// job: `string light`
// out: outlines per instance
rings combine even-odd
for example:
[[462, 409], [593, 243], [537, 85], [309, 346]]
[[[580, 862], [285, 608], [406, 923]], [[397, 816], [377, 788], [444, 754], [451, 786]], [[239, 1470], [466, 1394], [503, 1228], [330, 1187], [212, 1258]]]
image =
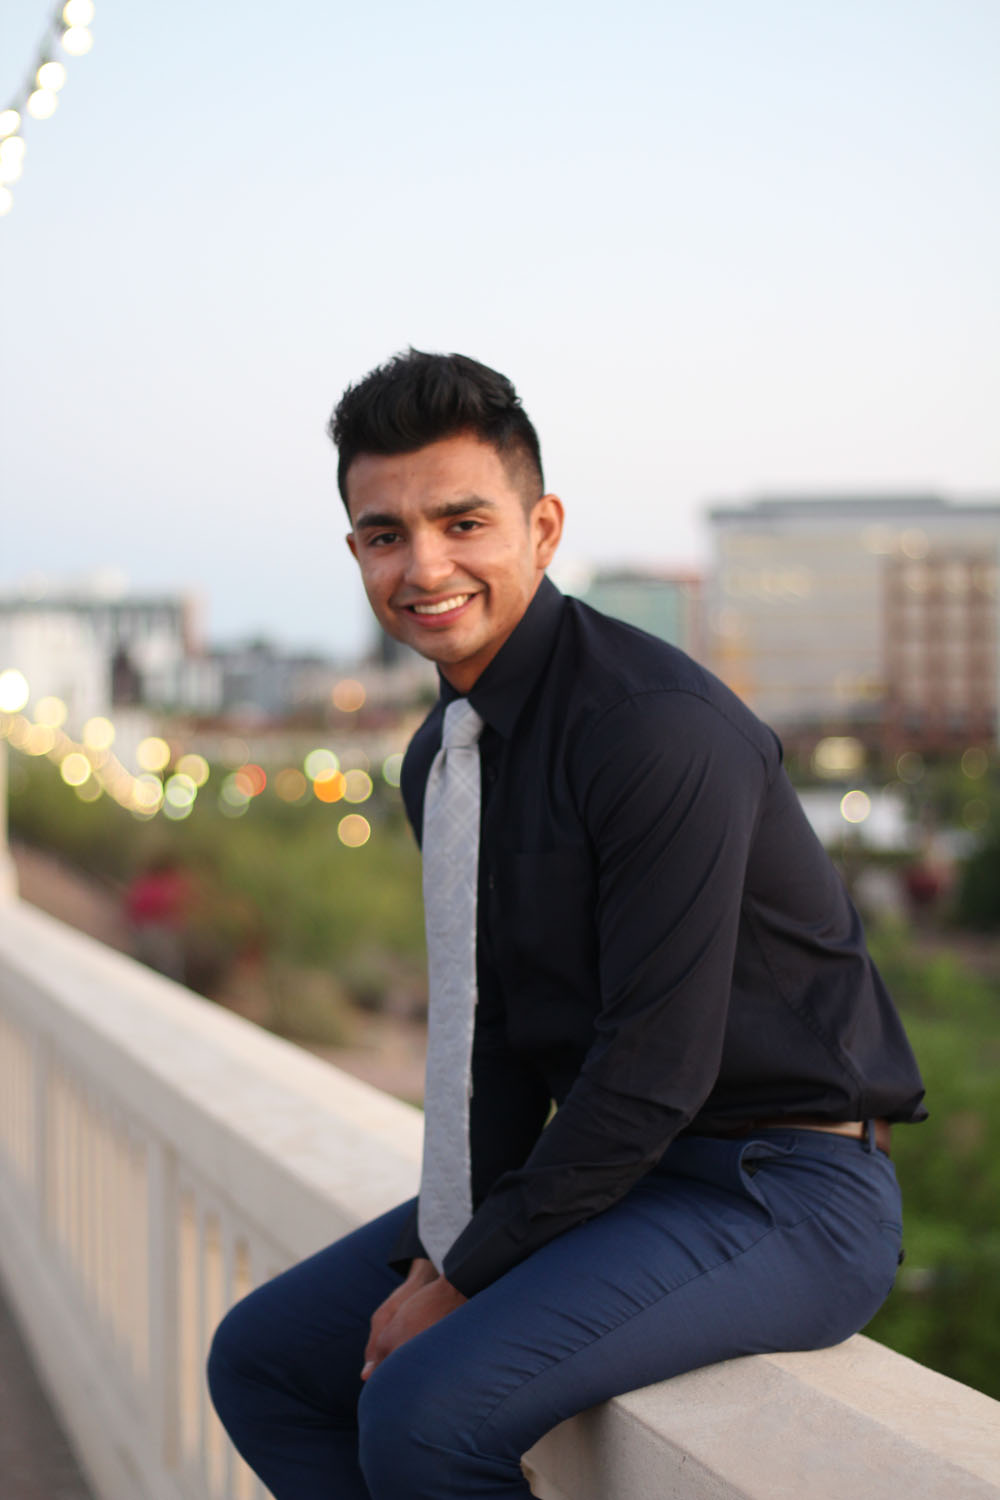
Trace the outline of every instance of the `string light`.
[[53, 115], [59, 103], [59, 93], [66, 81], [67, 68], [51, 54], [58, 44], [68, 57], [84, 56], [93, 47], [93, 36], [90, 27], [95, 11], [93, 0], [67, 0], [55, 12], [43, 37], [38, 58], [22, 91], [8, 107], [0, 111], [0, 216], [6, 215], [14, 204], [10, 184], [16, 182], [22, 174], [25, 145], [21, 132], [26, 115], [35, 120], [45, 120]]
[[68, 29], [77, 26], [89, 26], [93, 18], [95, 8], [92, 0], [66, 0], [61, 11], [61, 19]]
[[46, 88], [37, 88], [29, 96], [26, 102], [26, 111], [35, 119], [43, 120], [49, 118], [54, 113], [58, 103], [58, 96], [53, 90]]
[[67, 76], [65, 67], [57, 61], [49, 60], [38, 67], [36, 75], [37, 86], [58, 92], [63, 86]]
[[26, 148], [23, 138], [18, 135], [14, 135], [0, 141], [0, 181], [5, 182], [16, 181], [21, 174], [22, 166]]

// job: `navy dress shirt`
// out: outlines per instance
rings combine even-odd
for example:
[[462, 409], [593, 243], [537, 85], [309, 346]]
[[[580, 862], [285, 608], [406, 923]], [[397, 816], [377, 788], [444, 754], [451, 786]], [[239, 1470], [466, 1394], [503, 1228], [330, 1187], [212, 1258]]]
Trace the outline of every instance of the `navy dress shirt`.
[[[478, 997], [470, 1115], [474, 1215], [444, 1260], [444, 1274], [470, 1296], [555, 1236], [614, 1204], [653, 1165], [680, 1131], [723, 1133], [766, 1118], [921, 1120], [923, 1085], [898, 1015], [867, 952], [858, 915], [786, 777], [778, 738], [721, 682], [676, 648], [564, 596], [545, 578], [521, 622], [467, 695], [481, 717], [482, 814], [477, 926]], [[444, 707], [458, 694], [442, 681], [442, 697], [415, 735], [404, 759], [402, 787], [408, 818], [419, 840], [426, 778], [440, 742]], [[414, 1219], [396, 1246], [397, 1263], [422, 1253]]]

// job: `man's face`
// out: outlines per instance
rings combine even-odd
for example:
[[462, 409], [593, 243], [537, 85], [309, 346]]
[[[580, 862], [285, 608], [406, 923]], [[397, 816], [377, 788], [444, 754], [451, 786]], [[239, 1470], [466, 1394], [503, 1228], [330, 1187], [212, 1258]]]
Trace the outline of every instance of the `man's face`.
[[468, 691], [520, 621], [559, 542], [563, 511], [558, 498], [546, 494], [527, 511], [522, 493], [495, 449], [472, 435], [459, 435], [436, 442], [412, 453], [389, 456], [360, 454], [350, 466], [346, 479], [347, 501], [353, 528], [346, 540], [358, 562], [372, 610], [387, 633], [439, 664], [444, 676], [460, 693]]

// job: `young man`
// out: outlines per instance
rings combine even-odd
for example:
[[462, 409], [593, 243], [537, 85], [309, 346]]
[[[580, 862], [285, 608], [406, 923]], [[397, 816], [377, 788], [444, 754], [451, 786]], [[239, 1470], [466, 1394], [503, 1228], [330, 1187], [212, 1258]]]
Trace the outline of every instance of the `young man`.
[[720, 682], [676, 649], [560, 595], [544, 574], [561, 537], [562, 503], [544, 490], [537, 438], [508, 380], [470, 359], [409, 352], [347, 390], [331, 423], [354, 552], [373, 611], [385, 629], [439, 665], [441, 698], [411, 742], [402, 773], [406, 811], [423, 848], [431, 990], [426, 1142], [421, 1195], [254, 1292], [219, 1327], [209, 1365], [213, 1399], [236, 1444], [278, 1500], [455, 1500], [528, 1496], [519, 1456], [559, 1420], [615, 1394], [730, 1356], [835, 1343], [864, 1325], [890, 1290], [900, 1250], [900, 1203], [888, 1152], [889, 1122], [923, 1119], [921, 1081], [897, 1016], [866, 951], [858, 917], [785, 778], [778, 741]]

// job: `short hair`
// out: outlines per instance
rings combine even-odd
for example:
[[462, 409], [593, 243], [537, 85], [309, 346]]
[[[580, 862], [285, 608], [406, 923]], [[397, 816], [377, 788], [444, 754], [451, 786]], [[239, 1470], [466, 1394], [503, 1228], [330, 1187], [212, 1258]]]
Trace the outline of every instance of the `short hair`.
[[392, 455], [415, 451], [441, 439], [468, 433], [495, 448], [515, 483], [522, 487], [526, 508], [532, 506], [545, 490], [538, 436], [509, 378], [465, 355], [427, 353], [411, 348], [394, 356], [345, 390], [326, 429], [338, 450], [338, 489], [347, 508], [346, 478], [351, 464], [361, 454]]

